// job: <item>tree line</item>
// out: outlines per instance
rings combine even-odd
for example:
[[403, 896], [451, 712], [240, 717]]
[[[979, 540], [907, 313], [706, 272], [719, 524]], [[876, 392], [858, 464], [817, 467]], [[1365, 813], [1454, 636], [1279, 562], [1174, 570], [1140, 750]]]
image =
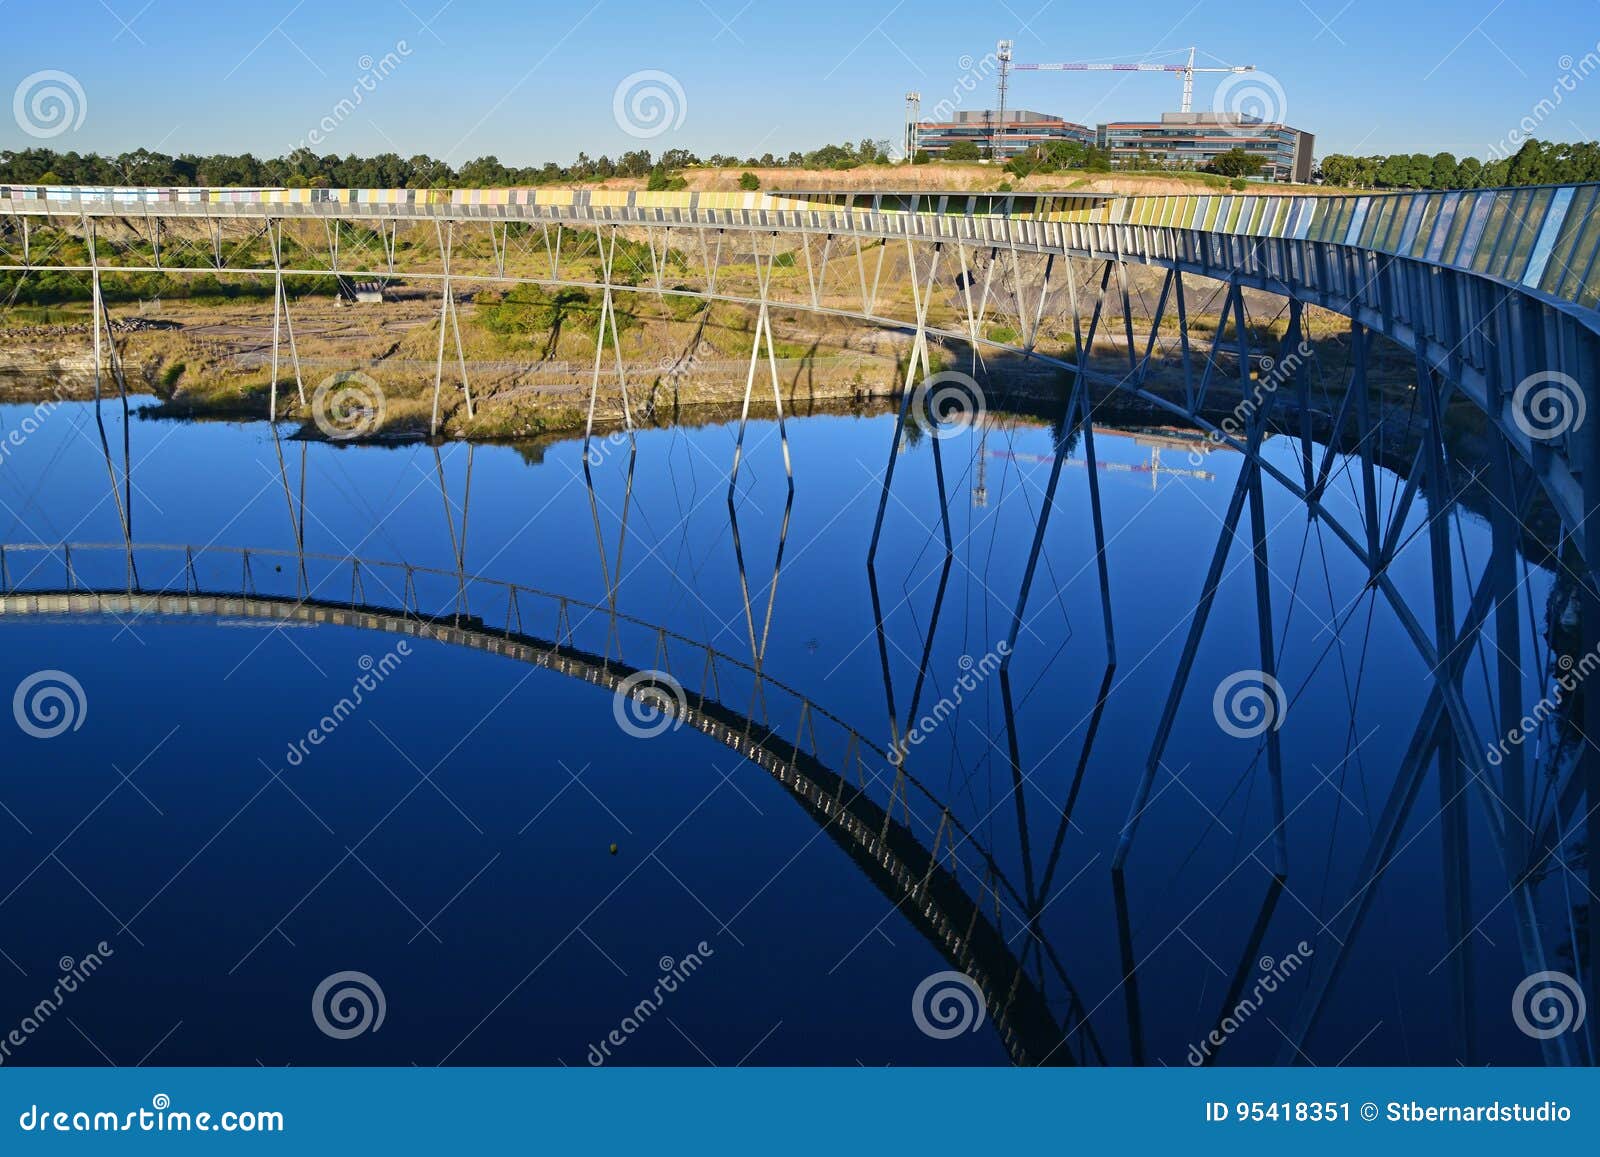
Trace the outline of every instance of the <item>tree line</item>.
[[[169, 155], [141, 148], [114, 156], [37, 148], [0, 151], [0, 183], [23, 184], [388, 188], [486, 187], [571, 183], [616, 177], [647, 178], [652, 188], [683, 187], [677, 172], [694, 167], [844, 169], [891, 162], [888, 142], [862, 139], [779, 156], [770, 152], [745, 158], [719, 153], [703, 158], [679, 148], [654, 156], [645, 148], [592, 159], [583, 151], [568, 165], [506, 166], [491, 154], [455, 166], [422, 153], [408, 158], [390, 152], [369, 157], [321, 155], [303, 147], [283, 157], [260, 159], [251, 154]], [[1445, 152], [1364, 156], [1330, 154], [1321, 159], [1317, 173], [1326, 184], [1344, 187], [1392, 189], [1477, 188], [1600, 181], [1600, 142], [1554, 143], [1528, 139], [1514, 154], [1485, 160]], [[1004, 168], [1016, 177], [1067, 170], [1109, 171], [1109, 153], [1074, 142], [1050, 142], [1011, 159]], [[1235, 178], [1253, 175], [1260, 162], [1236, 149], [1215, 159], [1209, 171]], [[944, 154], [948, 160], [977, 160], [982, 153], [974, 142], [959, 142]], [[914, 159], [923, 164], [931, 158], [921, 150]]]
[[1513, 154], [1484, 161], [1474, 157], [1458, 159], [1450, 152], [1379, 155], [1362, 157], [1333, 153], [1320, 161], [1320, 173], [1326, 184], [1349, 187], [1411, 189], [1451, 189], [1581, 183], [1600, 180], [1600, 142], [1554, 143], [1529, 139]]
[[650, 178], [655, 185], [682, 169], [698, 166], [844, 169], [889, 162], [887, 142], [866, 139], [855, 143], [829, 144], [808, 152], [792, 151], [781, 157], [770, 152], [745, 158], [717, 153], [702, 159], [686, 149], [673, 149], [656, 156], [643, 149], [593, 159], [582, 151], [570, 165], [506, 166], [491, 154], [455, 166], [422, 153], [408, 158], [389, 152], [371, 157], [320, 155], [303, 148], [277, 158], [260, 159], [251, 154], [169, 155], [141, 148], [114, 156], [36, 148], [0, 151], [0, 183], [20, 184], [381, 188], [449, 188], [568, 183], [617, 177]]

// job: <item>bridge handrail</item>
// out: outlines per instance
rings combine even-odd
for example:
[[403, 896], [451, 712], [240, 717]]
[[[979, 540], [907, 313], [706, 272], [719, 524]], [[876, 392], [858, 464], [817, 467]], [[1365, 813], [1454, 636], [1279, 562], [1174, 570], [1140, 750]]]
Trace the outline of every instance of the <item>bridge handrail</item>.
[[1041, 243], [1040, 225], [1134, 225], [1336, 244], [1482, 274], [1593, 309], [1600, 301], [1600, 182], [1578, 185], [1354, 194], [1284, 194], [1244, 191], [1127, 197], [1078, 193], [994, 194], [955, 192], [722, 193], [552, 189], [287, 189], [174, 187], [0, 186], [0, 210], [33, 214], [88, 212], [119, 214], [135, 208], [185, 215], [232, 214], [270, 206], [289, 215], [405, 216], [588, 221], [858, 230], [885, 234]]

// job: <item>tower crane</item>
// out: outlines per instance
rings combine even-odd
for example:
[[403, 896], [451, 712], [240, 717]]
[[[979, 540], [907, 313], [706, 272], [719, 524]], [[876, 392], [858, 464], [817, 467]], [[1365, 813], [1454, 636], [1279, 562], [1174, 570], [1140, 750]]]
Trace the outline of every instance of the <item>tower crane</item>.
[[1196, 72], [1215, 73], [1242, 73], [1256, 70], [1254, 65], [1231, 66], [1195, 66], [1196, 48], [1190, 47], [1187, 62], [1183, 64], [1165, 64], [1148, 62], [1132, 63], [1078, 63], [1010, 64], [1009, 52], [1000, 56], [1000, 84], [1004, 92], [1006, 72], [1010, 69], [1025, 71], [1069, 71], [1154, 72], [1179, 73], [1183, 76], [1182, 112], [1187, 113], [1192, 110], [1194, 76]]

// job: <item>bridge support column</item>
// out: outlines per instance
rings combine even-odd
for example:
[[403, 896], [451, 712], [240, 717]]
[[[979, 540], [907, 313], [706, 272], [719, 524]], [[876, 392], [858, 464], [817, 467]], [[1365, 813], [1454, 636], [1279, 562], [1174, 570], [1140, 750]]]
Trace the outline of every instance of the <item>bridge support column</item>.
[[732, 502], [741, 460], [758, 360], [765, 341], [765, 356], [770, 375], [785, 468], [791, 498], [794, 486], [792, 468], [784, 418], [781, 390], [773, 342], [769, 303], [771, 273], [775, 259], [776, 242], [763, 263], [758, 234], [752, 244], [758, 288], [759, 306], [752, 341], [751, 355], [740, 420], [729, 479], [729, 497]]
[[634, 430], [627, 386], [625, 366], [615, 314], [613, 282], [617, 228], [612, 229], [609, 248], [605, 245], [601, 227], [597, 224], [595, 235], [602, 272], [602, 310], [596, 330], [596, 345], [584, 442], [584, 457], [588, 461], [608, 327], [614, 351], [625, 429], [630, 433]]
[[442, 263], [442, 290], [439, 339], [437, 348], [435, 384], [433, 393], [430, 434], [436, 436], [438, 432], [447, 329], [453, 331], [461, 382], [468, 418], [474, 418], [475, 414], [451, 279], [454, 222], [442, 223], [435, 222]]
[[301, 372], [289, 309], [289, 303], [284, 282], [282, 252], [282, 220], [269, 219], [267, 224], [268, 238], [274, 269], [274, 310], [270, 378], [269, 421], [276, 422], [277, 401], [280, 361], [280, 344], [286, 328], [299, 403], [303, 409], [306, 402]]

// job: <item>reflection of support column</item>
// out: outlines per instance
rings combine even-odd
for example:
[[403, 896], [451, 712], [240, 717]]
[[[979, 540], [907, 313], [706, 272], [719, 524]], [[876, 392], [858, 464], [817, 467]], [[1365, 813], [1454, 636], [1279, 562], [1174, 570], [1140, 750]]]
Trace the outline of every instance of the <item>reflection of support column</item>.
[[[1583, 697], [1584, 713], [1583, 733], [1588, 739], [1580, 747], [1575, 775], [1584, 786], [1586, 797], [1587, 892], [1589, 896], [1587, 938], [1587, 975], [1590, 1010], [1600, 1010], [1600, 902], [1593, 898], [1600, 895], [1600, 748], [1600, 694], [1591, 686]], [[1590, 513], [1583, 528], [1584, 570], [1579, 584], [1583, 655], [1600, 654], [1600, 519], [1593, 513], [1600, 509], [1600, 423], [1591, 404], [1588, 422], [1570, 432], [1581, 464], [1582, 509]], [[1573, 368], [1577, 381], [1590, 387], [1600, 378], [1593, 337], [1588, 336], [1579, 350]], [[1597, 1030], [1592, 1018], [1586, 1027], [1591, 1065], [1597, 1060]], [[1574, 943], [1574, 961], [1581, 961], [1585, 953]]]
[[913, 726], [930, 665], [932, 649], [954, 559], [952, 554], [947, 554], [944, 560], [924, 636], [923, 648], [903, 729], [899, 721], [888, 651], [887, 621], [883, 614], [874, 563], [869, 559], [867, 565], [870, 595], [890, 723], [891, 749], [898, 751], [903, 737]]
[[467, 582], [465, 562], [466, 540], [468, 526], [467, 513], [469, 508], [475, 445], [469, 442], [467, 446], [467, 459], [464, 486], [463, 501], [460, 507], [460, 530], [458, 536], [455, 515], [456, 509], [450, 500], [440, 451], [437, 447], [433, 448], [436, 472], [448, 528], [458, 588], [458, 615], [464, 616], [468, 613], [467, 600]]
[[[1259, 952], [1277, 903], [1285, 890], [1283, 873], [1274, 873], [1269, 880], [1264, 898], [1223, 997], [1214, 1024], [1221, 1025], [1234, 1013], [1248, 979], [1259, 971]], [[1204, 1064], [1208, 1066], [1213, 1064], [1220, 1052], [1214, 1051], [1206, 1054]], [[1224, 1038], [1224, 1045], [1232, 1038]]]
[[297, 597], [304, 599], [310, 596], [310, 588], [305, 561], [304, 515], [305, 508], [304, 495], [306, 472], [306, 442], [301, 442], [300, 485], [300, 501], [297, 509], [293, 491], [290, 486], [285, 458], [283, 454], [280, 433], [275, 425], [271, 427], [280, 480], [286, 500], [297, 561]]
[[[99, 430], [112, 495], [117, 508], [119, 522], [128, 550], [128, 569], [131, 580], [134, 573], [131, 527], [131, 480], [129, 469], [128, 439], [130, 435], [130, 416], [125, 377], [104, 297], [97, 252], [97, 240], [93, 223], [85, 218], [84, 225], [91, 266], [92, 292], [93, 374], [96, 422]], [[124, 447], [124, 485], [119, 488], [101, 411], [103, 369], [108, 364], [118, 388], [123, 412]]]
[[[1067, 407], [1056, 427], [1051, 470], [1008, 634], [1008, 652], [1002, 660], [1001, 669], [1006, 671], [1015, 652], [1029, 595], [1039, 559], [1063, 466], [1069, 456], [1069, 441], [1072, 425], [1081, 415], [1084, 423], [1086, 459], [1096, 546], [1096, 561], [1101, 581], [1108, 664], [1115, 666], [1115, 646], [1110, 609], [1108, 580], [1096, 465], [1092, 456], [1091, 410], [1088, 404], [1087, 377], [1088, 349], [1092, 346], [1101, 316], [1105, 287], [1109, 284], [1110, 270], [1109, 262], [1103, 273], [1101, 295], [1092, 315], [1086, 337], [1079, 344], [1078, 368]], [[1074, 327], [1078, 327], [1076, 297], [1073, 293]]]
[[1349, 389], [1355, 398], [1358, 446], [1362, 487], [1362, 505], [1370, 577], [1376, 577], [1380, 569], [1381, 531], [1377, 488], [1376, 461], [1379, 449], [1376, 430], [1372, 424], [1367, 376], [1368, 335], [1365, 326], [1353, 320], [1350, 329], [1353, 368]]
[[[1267, 528], [1261, 471], [1252, 465], [1247, 467], [1254, 570], [1260, 668], [1270, 689], [1278, 686], [1271, 597], [1271, 581], [1267, 544]], [[1282, 720], [1275, 720], [1265, 733], [1272, 804], [1274, 864], [1272, 873], [1280, 884], [1288, 873], [1282, 759], [1279, 726]], [[1263, 406], [1257, 416], [1257, 422], [1264, 428], [1267, 407]], [[1255, 446], [1259, 447], [1263, 433], [1257, 430], [1252, 439]]]
[[[1475, 1063], [1475, 1011], [1473, 999], [1473, 956], [1466, 787], [1454, 729], [1446, 728], [1440, 732], [1437, 750], [1445, 901], [1445, 932], [1451, 949], [1448, 960], [1451, 989], [1452, 1024], [1456, 1034], [1457, 1056], [1467, 1065]], [[1432, 369], [1419, 357], [1417, 388], [1423, 392], [1427, 418], [1427, 448], [1428, 528], [1433, 592], [1435, 643], [1439, 656], [1449, 656], [1455, 648], [1454, 570], [1451, 552], [1450, 520], [1455, 500], [1450, 491], [1444, 443], [1445, 436], [1439, 387]]]
[[[1174, 680], [1158, 722], [1150, 752], [1113, 860], [1113, 871], [1122, 872], [1164, 753], [1220, 583], [1230, 546], [1259, 465], [1259, 452], [1273, 396], [1268, 394], [1248, 430], [1246, 452], [1180, 658]], [[1244, 321], [1242, 304], [1236, 294], [1230, 299], [1237, 304], [1237, 332], [1242, 389], [1249, 390], [1249, 336]], [[1224, 304], [1224, 318], [1229, 305]]]
[[[1479, 581], [1451, 651], [1440, 657], [1436, 675], [1384, 807], [1373, 820], [1373, 831], [1349, 898], [1332, 919], [1330, 933], [1336, 944], [1324, 971], [1318, 971], [1305, 994], [1279, 1060], [1290, 1065], [1303, 1058], [1305, 1042], [1317, 1026], [1330, 993], [1375, 896], [1378, 883], [1400, 852], [1402, 834], [1442, 731], [1449, 729], [1447, 690], [1458, 679], [1477, 642], [1497, 591], [1492, 573], [1485, 573]], [[1547, 1063], [1571, 1063], [1570, 1039], [1563, 1034], [1542, 1042]], [[1526, 958], [1531, 951], [1536, 965], [1543, 959], [1536, 940], [1530, 944], [1520, 909], [1515, 915]], [[1520, 521], [1525, 515], [1535, 488], [1527, 485], [1518, 496], [1515, 518]], [[1526, 897], [1513, 894], [1509, 901], [1521, 908]], [[1524, 891], [1524, 881], [1516, 878], [1513, 893]]]
[[[925, 289], [920, 282], [913, 244], [908, 237], [907, 246], [916, 317], [915, 333], [908, 361], [900, 408], [897, 418], [868, 554], [869, 563], [875, 558], [895, 467], [907, 417], [913, 398], [919, 365], [925, 378], [928, 373], [926, 342], [926, 323], [928, 308], [942, 250], [936, 243]], [[947, 550], [950, 544], [947, 506], [941, 486], [941, 511], [945, 526]]]
[[[1505, 736], [1518, 732], [1522, 712], [1522, 644], [1518, 604], [1517, 559], [1521, 531], [1512, 511], [1517, 507], [1517, 480], [1512, 457], [1513, 452], [1505, 436], [1497, 436], [1490, 450], [1493, 487], [1499, 499], [1490, 503], [1492, 546], [1487, 570], [1495, 587], [1495, 642], [1497, 658], [1498, 735]], [[1507, 825], [1507, 855], [1514, 879], [1522, 877], [1528, 865], [1527, 800], [1523, 746], [1505, 743], [1501, 766], [1501, 795], [1516, 822]]]
[[761, 706], [763, 722], [768, 722], [764, 668], [764, 659], [775, 607], [776, 593], [794, 500], [794, 489], [791, 483], [786, 496], [762, 626], [758, 638], [748, 577], [744, 560], [736, 506], [731, 488], [728, 497], [730, 525], [752, 657], [751, 665], [756, 676], [752, 696], [752, 718], [756, 704]]
[[586, 451], [583, 457], [583, 472], [602, 569], [602, 576], [609, 614], [606, 657], [610, 656], [611, 644], [616, 643], [618, 657], [621, 657], [621, 642], [618, 627], [618, 601], [623, 570], [623, 560], [637, 459], [637, 442], [630, 429], [629, 434], [629, 452], [622, 508], [620, 515], [614, 574], [607, 550], [598, 511], [599, 503], [590, 466], [590, 454]]

